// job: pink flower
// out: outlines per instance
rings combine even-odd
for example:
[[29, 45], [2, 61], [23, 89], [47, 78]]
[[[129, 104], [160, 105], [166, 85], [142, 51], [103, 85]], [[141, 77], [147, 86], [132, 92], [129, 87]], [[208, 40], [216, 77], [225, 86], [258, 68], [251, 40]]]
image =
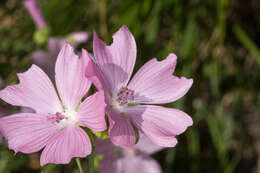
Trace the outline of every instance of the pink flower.
[[109, 140], [96, 140], [96, 148], [95, 153], [98, 154], [102, 154], [103, 156], [102, 160], [100, 162], [100, 172], [103, 173], [123, 173], [121, 172], [128, 173], [138, 172], [147, 173], [162, 173], [162, 171], [157, 161], [153, 159], [153, 158], [149, 156], [163, 149], [163, 148], [152, 143], [149, 139], [144, 136], [142, 137], [141, 137], [137, 145], [136, 146], [131, 148], [127, 147], [117, 147], [112, 144]]
[[35, 23], [38, 28], [42, 28], [46, 26], [46, 23], [41, 10], [38, 3], [38, 0], [23, 0], [23, 4], [31, 16]]
[[40, 162], [42, 166], [48, 163], [64, 164], [69, 163], [72, 157], [85, 157], [90, 154], [92, 149], [90, 140], [88, 136], [80, 126], [83, 126], [95, 131], [102, 131], [106, 129], [106, 123], [104, 117], [104, 111], [105, 107], [103, 90], [88, 97], [82, 102], [81, 101], [88, 91], [92, 83], [84, 75], [89, 59], [83, 57], [79, 58], [73, 51], [73, 49], [70, 45], [66, 44], [59, 53], [55, 68], [55, 74], [56, 85], [59, 96], [57, 94], [53, 85], [48, 77], [38, 66], [34, 65], [26, 72], [18, 74], [20, 84], [9, 86], [0, 91], [0, 98], [6, 102], [15, 106], [31, 107], [37, 113], [20, 113], [5, 117], [0, 119], [0, 130], [3, 135], [8, 141], [9, 148], [16, 152], [31, 153], [36, 152], [44, 148], [41, 157]]
[[[109, 135], [111, 140], [115, 145], [124, 146], [131, 146], [135, 144], [136, 140], [134, 129], [131, 123], [141, 132], [156, 144], [165, 147], [174, 147], [177, 143], [176, 136], [184, 132], [193, 122], [191, 118], [185, 113], [180, 110], [176, 109], [152, 105], [150, 104], [163, 104], [175, 101], [185, 95], [193, 83], [192, 79], [181, 78], [171, 75], [174, 71], [177, 62], [177, 58], [175, 54], [169, 54], [167, 58], [162, 61], [157, 61], [155, 58], [149, 61], [140, 68], [130, 82], [129, 82], [136, 60], [136, 44], [134, 38], [126, 26], [124, 26], [113, 35], [113, 41], [112, 45], [108, 46], [98, 38], [95, 32], [93, 45], [95, 61], [89, 65], [87, 76], [92, 80], [96, 87], [104, 89], [107, 106], [106, 110], [109, 120]], [[89, 56], [85, 51], [83, 56]]]

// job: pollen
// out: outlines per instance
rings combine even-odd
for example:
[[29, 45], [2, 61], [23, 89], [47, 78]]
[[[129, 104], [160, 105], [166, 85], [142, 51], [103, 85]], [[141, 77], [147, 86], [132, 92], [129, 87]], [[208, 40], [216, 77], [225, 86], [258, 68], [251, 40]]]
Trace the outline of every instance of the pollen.
[[74, 125], [78, 123], [77, 120], [77, 116], [76, 112], [72, 111], [67, 111], [60, 113], [61, 112], [57, 112], [56, 114], [51, 114], [47, 115], [47, 121], [49, 121], [54, 124], [58, 126], [57, 127], [60, 129], [63, 129], [69, 126], [70, 125]]
[[129, 101], [134, 99], [134, 91], [127, 88], [121, 88], [118, 93], [117, 96], [117, 101], [120, 105], [124, 105], [128, 103]]
[[69, 118], [65, 116], [59, 112], [55, 113], [57, 114], [49, 115], [47, 115], [47, 120], [53, 123], [60, 123], [60, 121], [64, 119], [68, 119]]

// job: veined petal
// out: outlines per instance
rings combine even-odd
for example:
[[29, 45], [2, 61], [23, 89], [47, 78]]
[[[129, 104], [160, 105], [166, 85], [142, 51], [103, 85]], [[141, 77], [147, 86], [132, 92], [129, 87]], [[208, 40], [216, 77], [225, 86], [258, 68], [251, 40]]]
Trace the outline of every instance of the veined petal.
[[89, 53], [84, 49], [82, 49], [82, 58], [88, 59], [88, 64], [86, 68], [85, 74], [87, 78], [91, 81], [98, 90], [103, 90], [104, 88], [104, 87], [108, 86], [107, 81], [105, 81], [105, 78], [99, 68], [93, 61], [93, 59]]
[[61, 131], [50, 139], [42, 153], [40, 160], [41, 167], [49, 163], [62, 164], [68, 164], [71, 160], [74, 157], [78, 157], [83, 158], [90, 154], [92, 150], [90, 140], [88, 136], [84, 130], [77, 126], [70, 126]]
[[30, 153], [36, 152], [42, 149], [47, 143], [49, 139], [59, 131], [57, 127], [49, 122], [47, 120], [46, 116], [44, 115], [29, 113], [19, 113], [21, 114], [16, 114], [4, 117], [0, 119], [0, 130], [4, 137], [8, 140], [8, 144], [9, 148], [13, 150], [17, 153], [17, 152]]
[[95, 63], [93, 58], [91, 56], [87, 51], [83, 49], [82, 52], [82, 57], [85, 58], [89, 59], [89, 62], [85, 72], [86, 77], [92, 82], [97, 89], [97, 90], [101, 90], [104, 91], [105, 99], [106, 103], [109, 104], [110, 102], [110, 96], [111, 92], [110, 91], [109, 82], [105, 76], [104, 75], [99, 66]]
[[185, 113], [179, 110], [171, 108], [167, 108], [159, 106], [145, 105], [139, 106], [131, 106], [126, 109], [126, 113], [131, 119], [138, 129], [142, 132], [154, 143], [160, 146], [167, 147], [174, 147], [177, 143], [177, 139], [174, 137], [184, 132], [187, 128], [193, 124], [192, 119]]
[[172, 75], [174, 71], [177, 60], [177, 58], [174, 54], [170, 54], [165, 60], [159, 62], [155, 59], [151, 60], [142, 66], [139, 71], [138, 71], [130, 82], [128, 88], [135, 92], [134, 99], [134, 103], [156, 104], [160, 104], [172, 102], [177, 100], [186, 94], [190, 88], [193, 82], [193, 79], [187, 79], [184, 77], [179, 78]]
[[17, 74], [19, 79], [20, 83], [16, 85], [11, 85], [0, 91], [0, 98], [6, 102], [15, 106], [20, 106], [29, 107], [33, 109], [38, 113], [51, 113], [55, 114], [57, 112], [62, 112], [62, 107], [58, 97], [54, 88], [50, 80], [46, 74], [36, 65], [32, 65], [30, 69], [26, 72]]
[[80, 104], [80, 107], [78, 112], [79, 120], [80, 124], [91, 129], [91, 130], [98, 131], [102, 131], [106, 130], [105, 111], [106, 104], [105, 103], [104, 97], [104, 93], [103, 91], [99, 91], [92, 95], [87, 98], [84, 102]]
[[78, 56], [74, 53], [73, 49], [69, 44], [65, 44], [59, 54], [56, 62], [55, 71], [56, 76], [55, 76], [57, 88], [59, 92], [62, 101], [66, 108], [70, 110], [74, 110], [80, 102], [84, 95], [86, 94], [90, 87], [91, 83], [85, 76], [85, 69], [88, 63], [88, 60], [84, 58], [78, 58]]
[[98, 37], [96, 33], [94, 33], [94, 38], [93, 45], [94, 55], [96, 62], [100, 67], [100, 68], [109, 82], [110, 91], [126, 86], [132, 73], [135, 64], [136, 58], [136, 45], [135, 40], [131, 33], [126, 26], [122, 26], [113, 36], [113, 42], [109, 47], [102, 41]]
[[111, 141], [114, 145], [121, 146], [132, 146], [135, 144], [136, 140], [135, 133], [133, 128], [129, 121], [120, 113], [114, 110], [110, 109], [107, 112], [109, 120], [109, 134]]

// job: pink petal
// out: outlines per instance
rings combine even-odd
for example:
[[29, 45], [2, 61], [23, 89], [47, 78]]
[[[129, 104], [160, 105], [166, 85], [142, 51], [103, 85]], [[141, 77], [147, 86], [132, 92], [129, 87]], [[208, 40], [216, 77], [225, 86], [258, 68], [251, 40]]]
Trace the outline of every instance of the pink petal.
[[80, 124], [91, 129], [91, 130], [98, 131], [102, 131], [106, 130], [105, 111], [106, 104], [105, 103], [104, 96], [104, 92], [102, 91], [100, 91], [90, 96], [81, 104], [80, 105], [79, 112], [78, 110], [79, 120]]
[[[106, 82], [104, 82], [105, 79], [102, 73], [97, 66], [93, 61], [93, 59], [89, 53], [84, 49], [82, 49], [82, 58], [88, 59], [88, 64], [86, 68], [85, 74], [88, 79], [93, 83], [98, 90], [103, 90], [103, 85], [101, 84]], [[108, 84], [104, 85], [106, 86]], [[102, 82], [101, 81], [102, 79]]]
[[97, 64], [99, 65], [105, 76], [109, 80], [109, 85], [110, 91], [124, 87], [128, 82], [133, 70], [135, 64], [136, 56], [136, 44], [134, 38], [131, 33], [126, 26], [122, 26], [113, 36], [113, 42], [109, 47], [102, 41], [98, 37], [96, 33], [94, 33], [93, 49]]
[[55, 114], [57, 112], [61, 112], [62, 108], [59, 100], [55, 90], [50, 80], [46, 74], [36, 65], [32, 65], [32, 67], [27, 71], [23, 73], [19, 73], [18, 76], [20, 83], [16, 85], [11, 85], [0, 91], [0, 98], [6, 102], [15, 106], [21, 106], [33, 108], [36, 112], [41, 113], [51, 113]]
[[58, 132], [58, 130], [56, 126], [48, 122], [45, 115], [36, 114], [30, 113], [19, 113], [21, 114], [16, 114], [2, 118], [0, 120], [0, 130], [3, 135], [8, 141], [9, 149], [11, 149], [15, 151], [16, 152], [31, 153], [36, 152], [42, 149], [47, 143], [50, 138]]
[[85, 69], [87, 65], [88, 64], [87, 59], [82, 58], [78, 58], [78, 56], [74, 53], [73, 49], [69, 44], [65, 44], [59, 54], [57, 60], [56, 64], [55, 69], [56, 76], [55, 76], [57, 88], [59, 92], [62, 101], [66, 108], [70, 110], [74, 110], [80, 102], [83, 97], [84, 96], [85, 96], [87, 92], [90, 87], [91, 83], [85, 76]]
[[121, 146], [132, 146], [135, 144], [136, 140], [135, 133], [133, 128], [129, 121], [122, 115], [118, 112], [112, 109], [107, 112], [109, 119], [109, 134], [111, 141], [114, 145]]
[[90, 154], [92, 150], [90, 140], [88, 136], [84, 130], [77, 126], [70, 126], [61, 131], [50, 139], [42, 153], [40, 160], [41, 167], [49, 163], [62, 164], [68, 164], [71, 160], [74, 157], [78, 157], [83, 158]]
[[190, 88], [193, 82], [193, 79], [187, 79], [183, 77], [179, 78], [172, 75], [175, 67], [177, 58], [174, 54], [170, 54], [165, 60], [159, 62], [155, 59], [153, 59], [148, 62], [138, 71], [130, 82], [128, 88], [135, 92], [134, 98], [134, 102], [137, 103], [156, 104], [160, 104], [172, 102], [177, 100], [186, 94]]
[[153, 143], [150, 139], [141, 133], [139, 133], [139, 140], [135, 147], [137, 149], [143, 153], [146, 154], [150, 155], [155, 153], [158, 152], [164, 148], [165, 147], [162, 147]]
[[167, 108], [159, 106], [145, 105], [139, 106], [131, 106], [126, 109], [126, 114], [130, 116], [131, 119], [138, 129], [142, 132], [154, 143], [160, 146], [167, 147], [174, 147], [177, 143], [176, 136], [184, 132], [187, 128], [187, 127], [191, 126], [193, 122], [191, 118], [185, 113], [177, 109]]
[[127, 173], [132, 173], [136, 172], [145, 173], [162, 173], [160, 166], [157, 161], [156, 161], [150, 157], [146, 156], [128, 156], [121, 159], [122, 163], [122, 172]]

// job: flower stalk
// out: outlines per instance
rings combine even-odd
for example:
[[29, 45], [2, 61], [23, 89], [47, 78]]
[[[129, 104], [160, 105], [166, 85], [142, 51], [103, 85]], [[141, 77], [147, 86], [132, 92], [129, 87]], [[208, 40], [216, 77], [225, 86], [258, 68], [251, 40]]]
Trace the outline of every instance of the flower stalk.
[[80, 173], [83, 173], [83, 169], [81, 165], [80, 159], [78, 158], [76, 158], [76, 162]]

